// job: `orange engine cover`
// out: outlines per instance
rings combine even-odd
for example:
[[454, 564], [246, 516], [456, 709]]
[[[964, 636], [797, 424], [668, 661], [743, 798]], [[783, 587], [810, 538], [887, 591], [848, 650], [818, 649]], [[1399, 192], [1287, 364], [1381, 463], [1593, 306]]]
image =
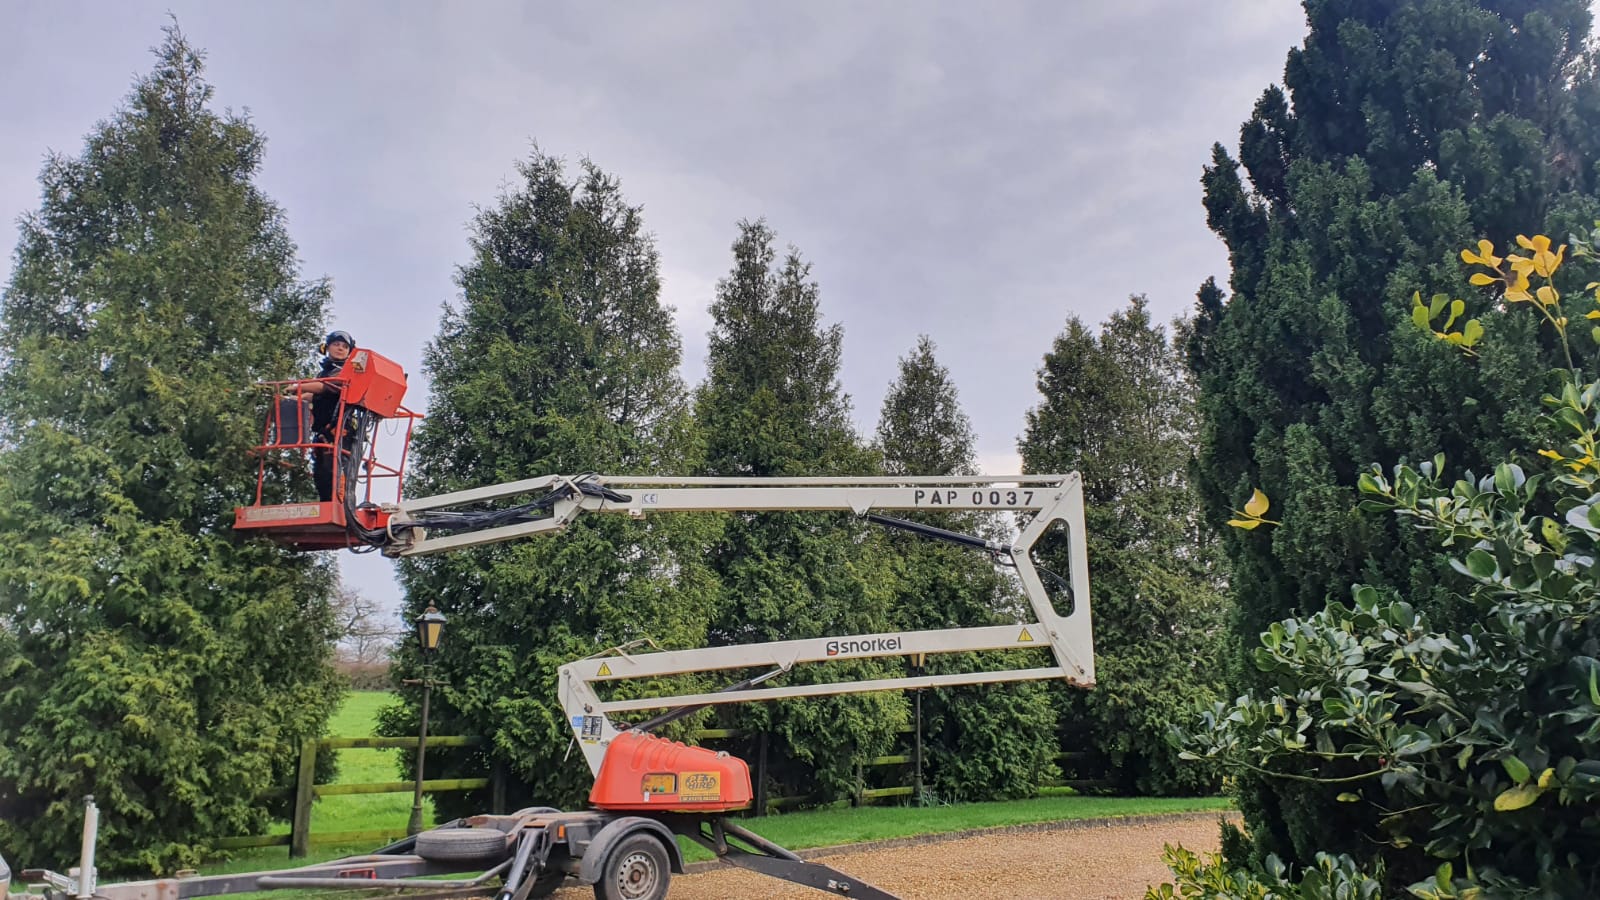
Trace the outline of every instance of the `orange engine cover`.
[[358, 405], [384, 418], [393, 417], [398, 410], [406, 392], [406, 376], [399, 364], [370, 350], [358, 349], [349, 356], [339, 376], [347, 380], [343, 398], [345, 402]]
[[748, 766], [743, 760], [705, 748], [694, 747], [648, 734], [622, 732], [608, 746], [590, 797], [591, 805], [605, 810], [726, 811], [749, 806], [752, 796]]

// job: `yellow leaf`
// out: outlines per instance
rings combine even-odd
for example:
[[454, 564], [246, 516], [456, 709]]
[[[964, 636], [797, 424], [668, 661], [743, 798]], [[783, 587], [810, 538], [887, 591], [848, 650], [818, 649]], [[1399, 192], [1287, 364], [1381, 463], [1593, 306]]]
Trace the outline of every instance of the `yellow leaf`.
[[1542, 792], [1538, 785], [1531, 783], [1527, 783], [1510, 788], [1498, 795], [1494, 801], [1494, 808], [1498, 811], [1512, 811], [1524, 808], [1534, 803]]
[[1496, 283], [1497, 279], [1486, 273], [1474, 273], [1469, 279], [1471, 284], [1481, 286]]
[[1542, 276], [1548, 278], [1559, 268], [1564, 257], [1565, 244], [1555, 253], [1551, 253], [1546, 249], [1534, 254], [1535, 271]]
[[1482, 258], [1468, 249], [1463, 249], [1460, 254], [1462, 261], [1467, 264], [1482, 264]]
[[1532, 259], [1518, 255], [1512, 255], [1507, 257], [1514, 274], [1525, 281], [1534, 268], [1534, 263]]
[[1536, 784], [1541, 790], [1548, 789], [1554, 781], [1555, 773], [1553, 768], [1546, 768], [1540, 775]]
[[1259, 489], [1254, 489], [1251, 497], [1244, 507], [1245, 514], [1253, 518], [1259, 518], [1265, 514], [1269, 507], [1269, 501], [1266, 495]]
[[1262, 524], [1261, 520], [1229, 519], [1226, 524], [1233, 527], [1243, 530], [1252, 530]]
[[1559, 295], [1553, 287], [1549, 285], [1543, 285], [1537, 289], [1535, 294], [1539, 303], [1544, 306], [1549, 306], [1553, 305], [1559, 301]]
[[1537, 451], [1539, 455], [1555, 460], [1560, 460], [1564, 458], [1561, 454], [1555, 451], [1547, 449], [1541, 449]]
[[1591, 311], [1585, 314], [1585, 318], [1590, 319], [1600, 319], [1600, 309], [1595, 311]]
[[1493, 252], [1493, 243], [1485, 239], [1481, 239], [1478, 243], [1478, 255], [1481, 261], [1488, 266], [1495, 267], [1501, 263], [1501, 258], [1495, 256]]

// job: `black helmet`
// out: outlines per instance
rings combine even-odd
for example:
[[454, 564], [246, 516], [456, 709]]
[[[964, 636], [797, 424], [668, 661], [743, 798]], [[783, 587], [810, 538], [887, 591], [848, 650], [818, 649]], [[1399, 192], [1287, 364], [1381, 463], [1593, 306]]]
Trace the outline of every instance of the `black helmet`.
[[325, 337], [320, 350], [326, 354], [328, 345], [336, 341], [341, 341], [347, 344], [347, 345], [352, 352], [356, 349], [356, 343], [352, 336], [347, 332], [342, 330], [333, 330]]

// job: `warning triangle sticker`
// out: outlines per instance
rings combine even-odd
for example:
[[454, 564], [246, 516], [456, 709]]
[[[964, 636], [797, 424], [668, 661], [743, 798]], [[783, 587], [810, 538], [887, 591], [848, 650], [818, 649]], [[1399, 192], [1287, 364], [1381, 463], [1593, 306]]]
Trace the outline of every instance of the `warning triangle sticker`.
[[1020, 642], [1032, 642], [1034, 639], [1028, 629], [1024, 626], [1017, 640]]
[[613, 675], [608, 663], [602, 663], [597, 673], [597, 677]]

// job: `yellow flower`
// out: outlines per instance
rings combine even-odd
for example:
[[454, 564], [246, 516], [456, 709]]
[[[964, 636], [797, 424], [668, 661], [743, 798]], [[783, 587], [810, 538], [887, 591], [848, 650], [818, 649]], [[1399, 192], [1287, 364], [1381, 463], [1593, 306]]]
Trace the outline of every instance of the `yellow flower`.
[[1493, 243], [1487, 240], [1480, 240], [1477, 245], [1478, 249], [1476, 253], [1469, 249], [1461, 251], [1461, 259], [1468, 264], [1479, 264], [1494, 268], [1500, 265], [1502, 258], [1495, 256], [1493, 252]]

